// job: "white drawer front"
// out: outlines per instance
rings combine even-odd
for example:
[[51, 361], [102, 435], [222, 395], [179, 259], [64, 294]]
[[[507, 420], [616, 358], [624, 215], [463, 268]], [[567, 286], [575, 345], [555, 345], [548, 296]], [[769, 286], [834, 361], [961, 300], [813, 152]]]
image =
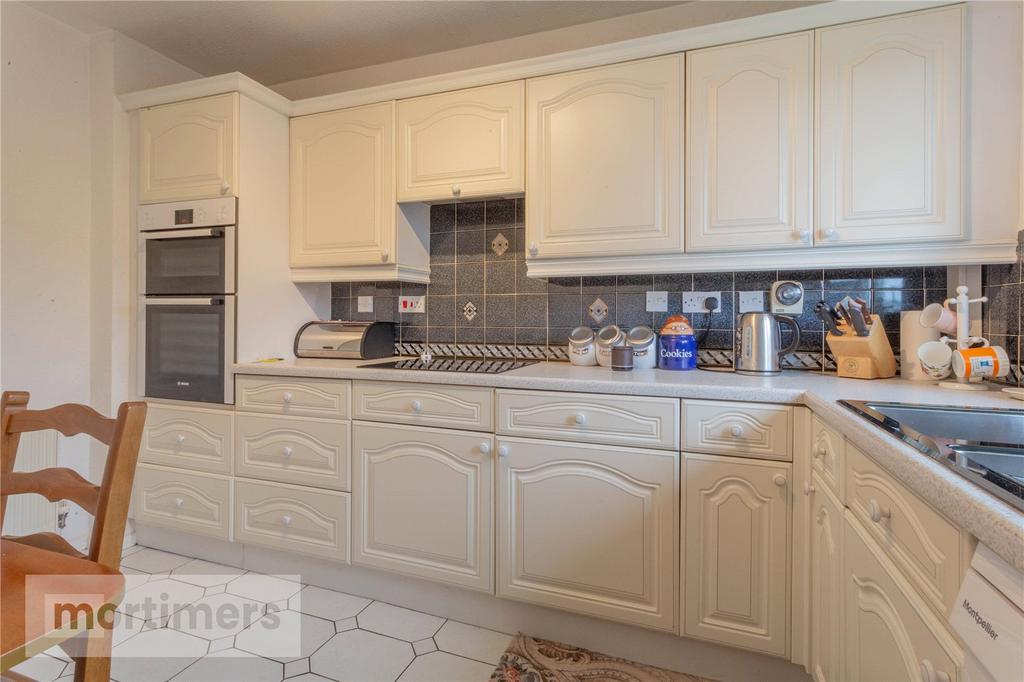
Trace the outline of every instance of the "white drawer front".
[[812, 421], [811, 463], [813, 471], [817, 472], [821, 479], [836, 496], [841, 501], [845, 503], [846, 498], [842, 483], [843, 479], [843, 455], [845, 447], [843, 437], [824, 423], [815, 415]]
[[228, 477], [205, 474], [187, 473], [179, 470], [149, 465], [138, 465], [136, 473], [133, 494], [134, 518], [140, 523], [205, 535], [228, 540], [231, 532], [231, 499], [232, 481]]
[[141, 462], [160, 464], [193, 470], [225, 474], [231, 474], [232, 430], [233, 413], [229, 411], [170, 407], [159, 405], [149, 405], [139, 457]]
[[438, 386], [425, 384], [355, 381], [353, 385], [353, 419], [487, 431], [493, 430], [493, 390], [489, 388], [450, 386]]
[[239, 479], [236, 482], [235, 507], [235, 537], [236, 541], [303, 553], [345, 562], [349, 561], [349, 538], [350, 494], [326, 491], [279, 483], [268, 483]]
[[240, 413], [236, 417], [236, 473], [242, 476], [349, 491], [350, 471], [350, 423], [346, 421], [319, 420], [306, 418], [267, 416]]
[[502, 434], [604, 444], [613, 444], [675, 450], [679, 448], [679, 416], [678, 401], [670, 398], [653, 398], [634, 396], [610, 396], [534, 391], [500, 390], [497, 392], [498, 412], [497, 433]]
[[785, 406], [766, 405], [717, 401], [684, 400], [682, 405], [684, 450], [721, 454], [732, 454], [755, 458], [790, 461], [792, 457], [792, 408]]
[[288, 415], [327, 418], [349, 418], [349, 404], [350, 382], [346, 380], [280, 377], [267, 377], [239, 375], [236, 379], [236, 410]]
[[913, 494], [858, 449], [847, 443], [845, 476], [847, 506], [892, 560], [917, 587], [939, 614], [944, 616], [956, 598], [961, 583], [961, 538], [959, 530]]

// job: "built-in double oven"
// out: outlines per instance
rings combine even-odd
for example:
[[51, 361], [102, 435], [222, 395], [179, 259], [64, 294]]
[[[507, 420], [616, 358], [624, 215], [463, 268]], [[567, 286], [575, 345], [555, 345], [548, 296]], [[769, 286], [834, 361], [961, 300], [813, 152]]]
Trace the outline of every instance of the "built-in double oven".
[[217, 403], [233, 403], [233, 385], [231, 367], [235, 359], [236, 261], [236, 198], [221, 198], [140, 206], [138, 210], [139, 242], [139, 390], [146, 397]]

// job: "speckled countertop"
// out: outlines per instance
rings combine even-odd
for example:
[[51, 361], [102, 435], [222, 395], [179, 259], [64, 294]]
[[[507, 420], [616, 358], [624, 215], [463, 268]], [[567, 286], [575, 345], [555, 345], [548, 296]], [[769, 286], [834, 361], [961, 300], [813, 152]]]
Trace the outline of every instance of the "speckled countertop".
[[275, 363], [246, 363], [234, 365], [237, 374], [337, 378], [484, 386], [510, 388], [792, 404], [805, 405], [960, 527], [964, 528], [1020, 570], [1024, 570], [1024, 515], [910, 446], [875, 427], [839, 404], [838, 400], [881, 400], [922, 404], [1024, 408], [1023, 404], [994, 389], [986, 392], [949, 391], [926, 382], [909, 382], [898, 379], [866, 381], [800, 371], [788, 371], [779, 376], [759, 378], [714, 371], [672, 372], [652, 369], [618, 373], [601, 367], [578, 367], [559, 362], [540, 363], [501, 374], [470, 374], [365, 367], [382, 361], [330, 360], [300, 359]]

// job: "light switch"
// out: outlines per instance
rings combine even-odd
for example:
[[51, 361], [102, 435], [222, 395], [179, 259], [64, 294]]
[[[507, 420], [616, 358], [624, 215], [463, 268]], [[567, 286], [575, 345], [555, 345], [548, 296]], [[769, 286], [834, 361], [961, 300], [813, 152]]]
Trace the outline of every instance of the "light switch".
[[374, 301], [373, 296], [358, 296], [358, 312], [363, 313], [373, 313], [373, 303]]
[[650, 291], [646, 293], [646, 308], [647, 312], [667, 312], [667, 291]]
[[738, 299], [739, 313], [752, 312], [763, 312], [765, 309], [765, 292], [761, 291], [742, 291], [738, 293]]

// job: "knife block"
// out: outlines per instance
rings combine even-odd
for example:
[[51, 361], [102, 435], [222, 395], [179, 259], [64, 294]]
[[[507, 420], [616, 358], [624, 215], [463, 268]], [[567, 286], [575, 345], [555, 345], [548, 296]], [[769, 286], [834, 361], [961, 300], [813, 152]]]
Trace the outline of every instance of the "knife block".
[[826, 341], [834, 356], [837, 367], [837, 372], [840, 377], [867, 379], [890, 378], [896, 375], [896, 362], [891, 346], [880, 319], [877, 315], [871, 315], [868, 336], [856, 336], [853, 327], [841, 322], [840, 329], [845, 333], [841, 336], [827, 332]]

